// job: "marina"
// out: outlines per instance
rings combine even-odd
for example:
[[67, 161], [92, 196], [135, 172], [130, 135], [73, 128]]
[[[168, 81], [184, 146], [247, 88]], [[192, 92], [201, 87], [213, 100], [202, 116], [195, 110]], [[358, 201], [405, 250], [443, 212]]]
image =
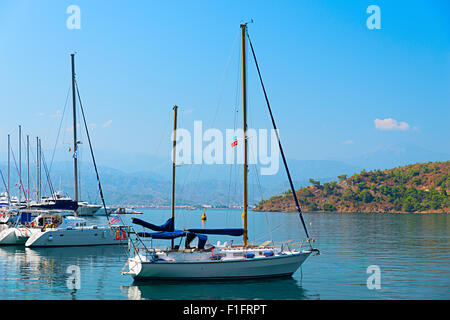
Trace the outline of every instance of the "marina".
[[[450, 161], [447, 116], [448, 86], [446, 58], [450, 49], [447, 4], [430, 6], [419, 33], [415, 28], [405, 31], [391, 13], [414, 17], [424, 9], [417, 2], [405, 9], [398, 4], [368, 5], [327, 2], [254, 3], [230, 1], [225, 4], [209, 2], [167, 4], [154, 2], [130, 4], [80, 1], [65, 8], [47, 3], [27, 3], [26, 13], [18, 14], [24, 4], [6, 0], [0, 6], [5, 28], [0, 28], [0, 75], [0, 102], [5, 115], [0, 131], [0, 301], [111, 300], [189, 300], [179, 315], [221, 317], [226, 314], [259, 316], [276, 313], [265, 300], [294, 301], [296, 309], [303, 300], [450, 300]], [[213, 305], [214, 300], [244, 301], [240, 307], [229, 304], [225, 310]], [[55, 27], [61, 7], [67, 16], [62, 30]], [[214, 14], [213, 23], [205, 23], [207, 14]], [[386, 21], [381, 28], [381, 10]], [[181, 311], [175, 306], [167, 313]]]
[[[177, 159], [177, 117], [178, 105], [173, 106], [174, 114], [172, 172], [171, 218], [162, 225], [158, 226], [139, 219], [132, 219], [133, 223], [156, 232], [136, 232], [130, 233], [129, 242], [129, 248], [133, 253], [133, 257], [129, 258], [125, 267], [128, 271], [122, 272], [140, 280], [189, 280], [194, 281], [215, 280], [258, 279], [275, 277], [292, 276], [312, 253], [319, 254], [319, 250], [313, 247], [313, 241], [310, 237], [304, 221], [296, 193], [292, 192], [298, 214], [306, 235], [306, 248], [301, 247], [293, 250], [283, 244], [277, 248], [271, 239], [261, 244], [249, 244], [248, 239], [248, 158], [247, 113], [247, 71], [246, 54], [247, 40], [250, 45], [266, 100], [274, 130], [277, 129], [261, 76], [253, 47], [248, 34], [247, 24], [241, 24], [242, 81], [243, 147], [243, 198], [242, 228], [187, 229], [179, 230], [175, 229], [175, 203], [176, 199], [175, 182]], [[209, 235], [216, 235], [242, 237], [242, 245], [236, 245], [226, 244], [206, 247]], [[280, 138], [277, 133], [277, 141], [291, 189], [296, 191], [289, 171]], [[171, 249], [161, 250], [153, 247], [153, 239], [162, 239], [171, 240]], [[185, 237], [184, 251], [180, 245], [174, 246], [175, 239]], [[197, 237], [197, 247], [191, 249], [190, 244]], [[150, 238], [150, 242], [146, 245], [143, 238]], [[202, 222], [207, 220], [203, 211]]]

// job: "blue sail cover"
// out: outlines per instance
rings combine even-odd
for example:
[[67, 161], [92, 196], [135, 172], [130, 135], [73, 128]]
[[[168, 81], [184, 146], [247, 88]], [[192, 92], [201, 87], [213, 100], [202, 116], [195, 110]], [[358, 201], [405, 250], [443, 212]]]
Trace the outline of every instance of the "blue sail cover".
[[22, 225], [26, 225], [26, 224], [31, 222], [32, 218], [32, 213], [30, 212], [21, 212], [20, 217], [20, 222]]
[[186, 234], [186, 232], [181, 230], [176, 230], [172, 232], [162, 231], [164, 232], [146, 233], [148, 232], [138, 233], [139, 236], [144, 237], [150, 237], [154, 239], [173, 239], [187, 235]]
[[208, 238], [207, 237], [206, 235], [191, 233], [193, 232], [188, 232], [186, 235], [186, 248], [190, 249], [190, 244], [197, 236], [198, 240], [198, 244], [197, 246], [200, 250], [204, 249], [206, 243]]
[[190, 232], [198, 234], [212, 234], [221, 235], [238, 236], [242, 236], [244, 233], [244, 229], [240, 228], [236, 228], [234, 229], [188, 229]]
[[154, 231], [171, 232], [175, 231], [174, 230], [174, 219], [172, 218], [168, 219], [163, 225], [159, 226], [152, 224], [137, 218], [132, 218], [132, 223], [137, 224], [150, 229]]
[[200, 250], [204, 249], [206, 243], [208, 238], [207, 237], [206, 235], [198, 234], [197, 233], [198, 241], [198, 249], [200, 249]]

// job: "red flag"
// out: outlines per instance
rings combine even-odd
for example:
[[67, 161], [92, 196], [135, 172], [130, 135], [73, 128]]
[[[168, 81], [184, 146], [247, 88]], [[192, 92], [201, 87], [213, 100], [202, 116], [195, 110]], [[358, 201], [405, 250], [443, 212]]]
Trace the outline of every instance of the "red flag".
[[234, 141], [232, 144], [231, 142], [231, 147], [233, 147], [237, 146], [238, 142], [238, 140]]
[[69, 146], [69, 152], [71, 152], [71, 148]]

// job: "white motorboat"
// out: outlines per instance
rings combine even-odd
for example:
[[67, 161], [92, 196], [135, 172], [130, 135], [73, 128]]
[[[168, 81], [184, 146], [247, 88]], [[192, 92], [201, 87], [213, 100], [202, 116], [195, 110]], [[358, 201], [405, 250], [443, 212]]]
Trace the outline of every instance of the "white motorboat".
[[27, 204], [26, 200], [17, 198], [19, 197], [13, 196], [12, 196], [10, 200], [10, 208], [17, 208], [15, 209], [25, 208]]
[[95, 213], [96, 216], [105, 216], [113, 214], [118, 208], [109, 206], [106, 206], [106, 210], [101, 208], [97, 211]]
[[95, 214], [102, 206], [98, 205], [90, 204], [86, 202], [78, 202], [78, 208], [77, 210], [78, 216], [94, 216]]
[[9, 201], [7, 192], [2, 192], [0, 196], [0, 210], [7, 210], [9, 207]]
[[125, 208], [119, 208], [112, 212], [112, 214], [143, 214], [143, 212], [134, 210], [135, 209]]
[[[247, 195], [247, 176], [248, 172], [247, 157], [246, 88], [246, 56], [245, 52], [247, 31], [247, 24], [241, 24], [242, 49], [243, 103], [243, 173], [243, 229], [192, 229], [176, 230], [174, 221], [175, 199], [176, 139], [177, 106], [174, 106], [174, 123], [172, 157], [172, 216], [165, 224], [158, 226], [136, 218], [132, 218], [132, 222], [157, 232], [132, 232], [129, 244], [129, 251], [131, 255], [128, 259], [122, 274], [131, 275], [134, 279], [143, 280], [155, 279], [200, 280], [259, 278], [287, 276], [291, 276], [313, 252], [319, 252], [313, 249], [298, 201], [278, 134], [278, 142], [295, 203], [307, 237], [309, 248], [303, 249], [301, 241], [297, 249], [291, 249], [283, 245], [275, 247], [271, 240], [259, 245], [248, 244], [247, 212], [248, 208]], [[207, 234], [227, 236], [243, 236], [243, 244], [241, 245], [207, 246]], [[166, 250], [160, 250], [153, 248], [153, 239], [171, 239], [171, 247]], [[185, 248], [181, 249], [174, 245], [174, 238], [186, 237]], [[196, 248], [191, 248], [190, 243], [198, 237], [198, 244]], [[268, 100], [267, 103], [275, 131], [277, 131]], [[150, 239], [150, 243], [146, 243], [145, 238]], [[248, 38], [253, 53], [253, 48]]]

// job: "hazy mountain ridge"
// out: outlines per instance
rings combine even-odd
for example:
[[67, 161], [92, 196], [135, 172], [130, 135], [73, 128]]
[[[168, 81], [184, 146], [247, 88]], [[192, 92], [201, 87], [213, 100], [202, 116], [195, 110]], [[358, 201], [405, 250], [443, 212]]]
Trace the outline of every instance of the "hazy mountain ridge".
[[[218, 205], [238, 205], [242, 203], [242, 167], [238, 165], [208, 165], [177, 166], [176, 185], [176, 193], [177, 205], [207, 204]], [[170, 205], [171, 193], [171, 165], [157, 173], [150, 171], [140, 171], [129, 173], [116, 169], [103, 166], [98, 167], [101, 184], [107, 204], [122, 205]], [[323, 181], [329, 181], [336, 173], [346, 172], [351, 173], [360, 169], [337, 161], [289, 160], [291, 169], [294, 174], [294, 183], [299, 186], [307, 184], [309, 177], [319, 178]], [[249, 203], [256, 203], [268, 195], [286, 190], [288, 186], [285, 172], [282, 167], [277, 174], [272, 176], [260, 176], [256, 179], [257, 167], [251, 166], [249, 170]], [[79, 199], [100, 203], [97, 180], [92, 163], [81, 162], [79, 166]], [[54, 190], [60, 190], [73, 197], [73, 162], [57, 162], [52, 165], [51, 172], [51, 179]], [[11, 165], [11, 187], [13, 196], [17, 194], [19, 181], [16, 167]], [[36, 193], [36, 168], [30, 168], [32, 198]], [[50, 194], [44, 169], [42, 169], [43, 194]], [[27, 169], [23, 163], [22, 168], [22, 184], [27, 188]], [[0, 164], [6, 182], [7, 178], [7, 168], [5, 164]]]
[[[172, 167], [170, 157], [156, 156], [142, 153], [130, 154], [110, 151], [98, 150], [95, 154], [106, 203], [114, 205], [169, 205], [171, 197], [171, 173]], [[345, 174], [349, 176], [364, 169], [385, 169], [388, 163], [410, 164], [414, 159], [441, 160], [445, 161], [450, 158], [448, 154], [437, 153], [415, 146], [399, 145], [382, 148], [359, 157], [331, 160], [304, 160], [288, 159], [288, 163], [295, 188], [299, 189], [310, 184], [310, 178], [326, 183], [335, 180], [338, 175]], [[176, 205], [194, 204], [237, 205], [242, 204], [242, 165], [179, 165], [176, 170]], [[249, 165], [249, 203], [254, 204], [275, 194], [281, 194], [290, 188], [281, 160], [280, 158], [279, 169], [275, 175], [261, 176], [258, 166]], [[57, 149], [55, 153], [56, 157], [51, 169], [52, 184], [55, 190], [61, 190], [73, 197], [73, 161], [67, 161], [67, 150]], [[90, 156], [86, 151], [79, 166], [80, 184], [80, 199], [100, 203], [97, 181]], [[18, 175], [13, 160], [11, 160], [11, 182], [12, 194], [16, 195], [18, 191]], [[33, 157], [30, 171], [32, 195], [35, 195], [36, 170]], [[22, 163], [23, 184], [26, 189], [27, 171], [26, 164]], [[6, 162], [3, 162], [0, 166], [6, 183], [7, 179]], [[42, 170], [43, 185], [47, 185], [44, 168]], [[0, 152], [2, 159], [6, 159], [6, 153]], [[46, 151], [48, 160], [51, 152]], [[46, 195], [50, 190], [46, 186]]]

